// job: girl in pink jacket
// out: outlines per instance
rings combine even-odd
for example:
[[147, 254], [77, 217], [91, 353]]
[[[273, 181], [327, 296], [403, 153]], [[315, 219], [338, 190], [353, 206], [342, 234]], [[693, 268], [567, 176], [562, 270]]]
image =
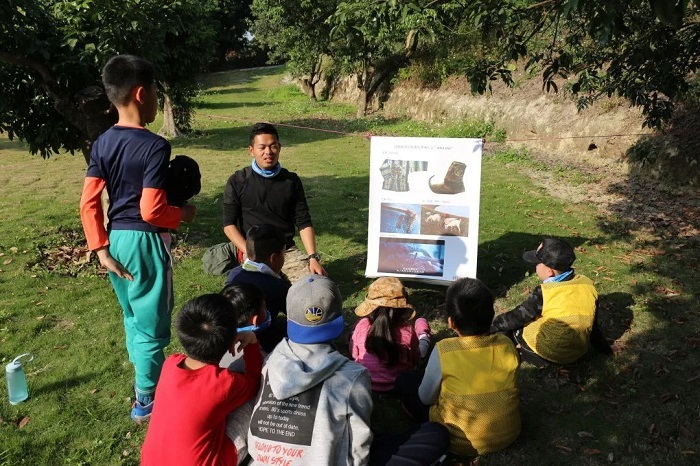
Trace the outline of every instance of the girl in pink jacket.
[[366, 299], [356, 308], [355, 313], [361, 318], [356, 325], [350, 340], [351, 355], [353, 359], [367, 368], [370, 374], [372, 390], [378, 392], [387, 392], [393, 390], [396, 379], [402, 372], [414, 368], [427, 353], [430, 345], [430, 326], [425, 318], [416, 319], [415, 325], [411, 325], [410, 321], [415, 315], [415, 310], [407, 300], [404, 286], [399, 279], [392, 277], [382, 277], [373, 282], [369, 287]]

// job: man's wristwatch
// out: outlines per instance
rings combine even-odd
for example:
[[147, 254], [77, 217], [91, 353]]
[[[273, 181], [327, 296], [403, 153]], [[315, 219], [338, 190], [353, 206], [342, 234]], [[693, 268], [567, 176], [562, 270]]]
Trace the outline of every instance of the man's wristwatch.
[[313, 253], [308, 255], [307, 260], [314, 259], [315, 259], [320, 262], [320, 255], [317, 253]]

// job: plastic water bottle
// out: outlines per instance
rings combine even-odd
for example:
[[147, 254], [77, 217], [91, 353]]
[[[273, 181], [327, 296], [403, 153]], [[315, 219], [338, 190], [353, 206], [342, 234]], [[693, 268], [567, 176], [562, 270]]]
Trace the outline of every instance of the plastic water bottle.
[[6, 376], [9, 401], [13, 406], [27, 399], [29, 395], [24, 371], [21, 360], [22, 358], [29, 357], [26, 362], [30, 362], [34, 359], [33, 355], [28, 352], [17, 357], [10, 363], [6, 365]]

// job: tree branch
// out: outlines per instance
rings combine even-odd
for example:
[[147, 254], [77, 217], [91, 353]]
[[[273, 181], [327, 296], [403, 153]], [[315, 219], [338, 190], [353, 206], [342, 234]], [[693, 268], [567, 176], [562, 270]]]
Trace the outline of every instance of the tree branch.
[[29, 68], [40, 75], [42, 87], [48, 95], [54, 102], [54, 108], [69, 121], [72, 125], [85, 134], [87, 133], [85, 116], [77, 109], [70, 97], [66, 96], [54, 78], [50, 70], [43, 64], [25, 57], [19, 56], [0, 50], [0, 61], [22, 67]]

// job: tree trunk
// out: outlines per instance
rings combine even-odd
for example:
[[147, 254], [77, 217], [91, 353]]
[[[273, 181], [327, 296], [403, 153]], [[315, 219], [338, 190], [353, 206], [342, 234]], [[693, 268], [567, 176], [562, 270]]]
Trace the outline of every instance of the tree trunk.
[[369, 101], [370, 97], [365, 89], [360, 89], [360, 96], [358, 100], [358, 109], [356, 114], [357, 118], [361, 118], [366, 116]]
[[164, 93], [163, 110], [163, 125], [158, 134], [164, 137], [173, 138], [181, 136], [181, 133], [175, 124], [172, 101], [170, 97], [167, 93]]
[[309, 78], [304, 77], [300, 79], [301, 86], [304, 93], [310, 98], [315, 101], [317, 98], [315, 91], [315, 86], [316, 82], [314, 82], [313, 76]]

